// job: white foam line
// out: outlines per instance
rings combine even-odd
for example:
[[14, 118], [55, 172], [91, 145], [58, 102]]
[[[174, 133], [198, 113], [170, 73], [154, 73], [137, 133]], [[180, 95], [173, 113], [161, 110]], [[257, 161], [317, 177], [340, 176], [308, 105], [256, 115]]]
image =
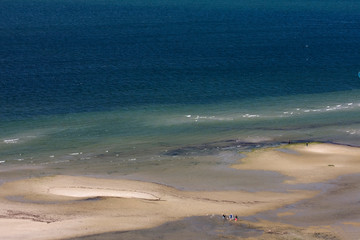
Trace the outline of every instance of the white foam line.
[[259, 115], [249, 114], [243, 114], [245, 115], [241, 115], [246, 118], [250, 118], [261, 117]]
[[19, 138], [16, 138], [12, 139], [5, 139], [3, 142], [7, 144], [14, 144], [18, 142], [19, 140]]
[[235, 120], [231, 117], [224, 117], [208, 116], [203, 116], [197, 115], [196, 117], [192, 117], [192, 115], [185, 115], [185, 117], [190, 118], [191, 118], [196, 122], [200, 120], [205, 120], [222, 121], [232, 121]]
[[75, 153], [71, 153], [68, 155], [74, 156], [81, 155], [83, 153], [81, 152], [77, 152]]

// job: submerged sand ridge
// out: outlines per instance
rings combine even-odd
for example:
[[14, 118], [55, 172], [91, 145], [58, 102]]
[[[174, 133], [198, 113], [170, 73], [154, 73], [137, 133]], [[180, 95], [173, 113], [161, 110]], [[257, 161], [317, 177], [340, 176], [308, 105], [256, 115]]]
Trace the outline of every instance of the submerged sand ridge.
[[[250, 215], [260, 211], [275, 208], [306, 198], [314, 196], [315, 192], [307, 191], [295, 191], [288, 193], [259, 192], [255, 193], [243, 192], [192, 192], [180, 191], [173, 188], [157, 184], [135, 181], [62, 176], [29, 179], [15, 182], [7, 183], [0, 187], [0, 203], [2, 207], [0, 211], [0, 238], [5, 239], [57, 239], [115, 231], [132, 230], [153, 227], [171, 220], [177, 220], [185, 217], [212, 214], [220, 214], [228, 212], [235, 212], [240, 215]], [[22, 196], [23, 201], [16, 201], [12, 196]], [[26, 234], [25, 229], [31, 229], [32, 234]], [[99, 197], [94, 200], [88, 198]]]

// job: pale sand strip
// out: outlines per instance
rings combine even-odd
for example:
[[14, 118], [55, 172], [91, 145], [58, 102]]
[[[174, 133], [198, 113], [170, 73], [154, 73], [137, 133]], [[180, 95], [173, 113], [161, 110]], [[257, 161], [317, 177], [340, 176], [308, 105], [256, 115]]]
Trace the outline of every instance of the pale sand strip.
[[109, 197], [130, 198], [134, 198], [148, 200], [160, 200], [160, 198], [152, 194], [141, 192], [132, 191], [116, 190], [98, 188], [98, 189], [94, 188], [86, 187], [88, 188], [80, 187], [58, 187], [56, 188], [50, 188], [49, 191], [50, 194], [65, 196], [84, 198], [105, 197]]
[[245, 170], [257, 170], [276, 171], [288, 176], [293, 177], [294, 178], [285, 182], [290, 184], [303, 183], [321, 182], [332, 179], [347, 174], [360, 173], [360, 148], [338, 145], [330, 144], [312, 143], [307, 146], [304, 144], [293, 144], [281, 147], [295, 152], [287, 152], [281, 151], [277, 148], [262, 149], [247, 153], [245, 158], [241, 159], [239, 164], [232, 165], [233, 168]]
[[[225, 192], [190, 192], [180, 191], [170, 187], [156, 184], [136, 181], [103, 179], [63, 176], [50, 177], [24, 180], [3, 184], [0, 188], [0, 239], [60, 239], [114, 231], [123, 231], [154, 227], [168, 221], [177, 220], [185, 217], [212, 214], [235, 213], [241, 216], [251, 215], [261, 211], [277, 208], [300, 200], [314, 196], [315, 192], [305, 191], [294, 191], [286, 193], [261, 192], [253, 193], [237, 191]], [[23, 196], [23, 201], [17, 202], [8, 196]], [[97, 200], [87, 201], [87, 197], [102, 197]]]

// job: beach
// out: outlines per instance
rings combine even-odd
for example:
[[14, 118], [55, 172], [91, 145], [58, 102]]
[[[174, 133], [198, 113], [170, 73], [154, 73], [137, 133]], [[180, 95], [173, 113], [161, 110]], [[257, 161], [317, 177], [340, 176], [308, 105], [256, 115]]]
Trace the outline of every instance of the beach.
[[360, 83], [359, 78], [360, 46], [360, 5], [346, 1], [322, 1], [214, 0], [210, 1], [106, 0], [81, 1], [77, 0], [1, 0], [0, 6], [0, 239], [60, 239], [64, 240], [161, 239], [289, 239], [358, 239], [360, 216], [358, 193], [360, 178], [359, 148], [360, 144]]
[[[254, 191], [224, 190], [210, 191], [200, 190], [196, 191], [180, 190], [166, 184], [122, 179], [61, 175], [28, 178], [7, 181], [0, 186], [0, 202], [1, 206], [0, 219], [0, 238], [5, 239], [68, 239], [95, 236], [104, 236], [100, 239], [110, 239], [115, 236], [121, 237], [120, 233], [135, 234], [139, 231], [145, 231], [178, 221], [194, 221], [192, 217], [203, 217], [201, 225], [211, 224], [215, 226], [223, 226], [227, 224], [232, 227], [256, 229], [253, 239], [292, 239], [295, 235], [303, 239], [352, 239], [343, 236], [352, 232], [360, 222], [355, 210], [347, 215], [342, 215], [343, 203], [339, 198], [331, 200], [323, 196], [334, 194], [334, 188], [343, 192], [342, 200], [354, 194], [353, 190], [348, 193], [350, 184], [341, 187], [339, 176], [352, 176], [356, 178], [360, 171], [360, 149], [347, 146], [317, 143], [301, 143], [265, 148], [247, 152], [245, 157], [230, 166], [238, 171], [251, 169], [255, 175], [264, 174], [255, 170], [278, 172], [291, 178], [284, 181], [286, 186], [280, 191]], [[297, 205], [313, 199], [322, 199], [314, 202], [320, 206], [324, 202], [332, 204], [330, 209], [320, 211], [314, 203], [314, 209], [303, 209], [301, 214], [297, 215], [304, 205]], [[310, 216], [317, 211], [321, 214], [327, 214], [326, 223]], [[222, 214], [238, 216], [238, 221], [222, 220]], [[163, 228], [163, 232], [171, 235], [170, 239], [180, 239], [181, 235], [169, 232]], [[236, 233], [227, 233], [238, 239], [244, 239]], [[224, 229], [218, 232], [218, 236], [227, 235]], [[319, 187], [323, 183], [331, 186]], [[347, 207], [357, 209], [356, 205]], [[111, 236], [111, 232], [119, 235]], [[355, 187], [359, 184], [352, 182]], [[288, 222], [282, 220], [292, 219]], [[345, 227], [351, 228], [350, 232]], [[270, 160], [271, 164], [265, 163]]]

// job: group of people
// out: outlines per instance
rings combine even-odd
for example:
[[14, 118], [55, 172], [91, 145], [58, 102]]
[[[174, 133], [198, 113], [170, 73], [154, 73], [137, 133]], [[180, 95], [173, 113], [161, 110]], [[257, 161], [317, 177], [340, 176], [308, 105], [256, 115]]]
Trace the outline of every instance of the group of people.
[[237, 221], [238, 220], [238, 216], [237, 215], [235, 216], [231, 214], [228, 216], [227, 217], [224, 213], [223, 215], [223, 219], [226, 220], [233, 221], [231, 220]]

